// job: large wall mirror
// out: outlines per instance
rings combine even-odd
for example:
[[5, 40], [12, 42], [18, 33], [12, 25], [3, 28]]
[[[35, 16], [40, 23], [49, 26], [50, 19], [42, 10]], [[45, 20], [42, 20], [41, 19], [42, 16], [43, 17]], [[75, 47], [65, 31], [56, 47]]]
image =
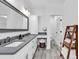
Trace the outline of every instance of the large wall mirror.
[[18, 30], [16, 31], [20, 30], [18, 31], [23, 30], [27, 31], [29, 28], [29, 20], [28, 16], [25, 15], [22, 11], [17, 8], [15, 7], [17, 6], [14, 6], [6, 0], [0, 0], [0, 29], [7, 30], [15, 30], [13, 31]]

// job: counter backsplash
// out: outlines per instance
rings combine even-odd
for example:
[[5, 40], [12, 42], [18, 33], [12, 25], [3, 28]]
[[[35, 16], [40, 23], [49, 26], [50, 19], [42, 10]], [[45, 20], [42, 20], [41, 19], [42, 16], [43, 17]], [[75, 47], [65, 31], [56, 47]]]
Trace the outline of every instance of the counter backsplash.
[[14, 32], [10, 33], [0, 33], [0, 46], [4, 45], [11, 42], [16, 40], [20, 38], [20, 34], [22, 37], [29, 35], [31, 33], [27, 32]]
[[12, 37], [17, 36], [21, 34], [26, 34], [30, 32], [28, 31], [22, 31], [18, 32], [12, 32], [0, 33], [0, 40], [5, 38], [8, 37]]

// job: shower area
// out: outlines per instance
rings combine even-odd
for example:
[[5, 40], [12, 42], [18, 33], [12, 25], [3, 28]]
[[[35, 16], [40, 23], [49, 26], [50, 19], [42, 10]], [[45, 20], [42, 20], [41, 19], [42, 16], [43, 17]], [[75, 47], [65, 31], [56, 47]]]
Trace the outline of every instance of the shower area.
[[50, 23], [48, 24], [48, 28], [47, 35], [48, 33], [47, 40], [48, 43], [47, 43], [49, 47], [48, 46], [49, 49], [52, 48], [56, 47], [57, 45], [60, 49], [62, 42], [63, 44], [63, 37], [64, 39], [63, 32], [63, 17], [58, 15], [51, 15], [50, 18]]

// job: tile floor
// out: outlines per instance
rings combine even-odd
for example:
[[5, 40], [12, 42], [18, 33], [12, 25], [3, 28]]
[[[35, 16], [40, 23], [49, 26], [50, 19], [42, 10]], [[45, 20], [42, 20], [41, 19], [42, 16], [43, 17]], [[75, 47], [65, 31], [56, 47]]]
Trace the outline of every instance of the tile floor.
[[47, 50], [42, 48], [39, 48], [36, 53], [34, 59], [63, 59], [60, 57], [60, 53], [55, 49], [51, 49]]

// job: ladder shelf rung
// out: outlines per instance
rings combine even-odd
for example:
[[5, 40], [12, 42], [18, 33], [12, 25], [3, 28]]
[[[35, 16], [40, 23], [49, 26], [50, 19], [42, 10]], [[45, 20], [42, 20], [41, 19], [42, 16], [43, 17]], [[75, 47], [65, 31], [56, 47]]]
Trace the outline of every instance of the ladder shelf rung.
[[[68, 48], [70, 48], [70, 46], [68, 45], [71, 45], [67, 42], [64, 42], [64, 46]], [[71, 47], [71, 49], [75, 49], [76, 48], [74, 42]]]

